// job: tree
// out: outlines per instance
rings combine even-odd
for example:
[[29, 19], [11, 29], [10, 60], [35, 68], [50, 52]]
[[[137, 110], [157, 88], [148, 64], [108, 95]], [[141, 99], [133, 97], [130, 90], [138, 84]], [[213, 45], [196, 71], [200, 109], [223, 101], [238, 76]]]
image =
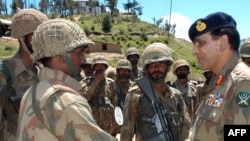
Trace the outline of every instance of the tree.
[[48, 13], [49, 5], [50, 7], [49, 3], [50, 5], [49, 0], [41, 0], [39, 3], [40, 11], [47, 14]]
[[106, 32], [110, 32], [112, 27], [111, 20], [111, 18], [109, 14], [106, 14], [103, 19], [102, 26], [102, 31], [108, 33]]
[[112, 16], [116, 15], [115, 14], [116, 9], [117, 5], [117, 1], [119, 0], [105, 0], [105, 2], [109, 8]]
[[0, 15], [2, 15], [2, 12], [5, 12], [5, 15], [7, 15], [7, 9], [5, 1], [4, 3], [3, 0], [0, 0]]
[[123, 4], [125, 10], [127, 10], [128, 14], [130, 12], [134, 14], [135, 15], [142, 15], [142, 11], [143, 7], [139, 5], [141, 4], [139, 3], [135, 0], [132, 1], [134, 2], [130, 2], [130, 0], [128, 0], [128, 2]]
[[128, 14], [129, 13], [131, 8], [133, 7], [133, 3], [131, 2], [129, 1], [131, 0], [128, 0], [128, 2], [123, 4], [125, 11], [126, 9]]
[[22, 0], [13, 0], [12, 3], [11, 7], [12, 11], [12, 14], [16, 13], [18, 8], [24, 9], [22, 8], [24, 8], [24, 4]]
[[174, 35], [175, 35], [175, 30], [176, 26], [175, 22], [172, 26], [168, 21], [167, 19], [165, 22], [165, 30]]

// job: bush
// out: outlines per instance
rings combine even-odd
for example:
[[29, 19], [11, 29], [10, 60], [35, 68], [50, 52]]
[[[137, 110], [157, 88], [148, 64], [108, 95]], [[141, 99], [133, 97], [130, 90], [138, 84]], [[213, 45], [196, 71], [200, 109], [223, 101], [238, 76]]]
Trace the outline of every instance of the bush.
[[110, 32], [112, 27], [111, 20], [111, 19], [110, 15], [105, 15], [102, 23], [102, 31], [108, 33], [106, 32]]

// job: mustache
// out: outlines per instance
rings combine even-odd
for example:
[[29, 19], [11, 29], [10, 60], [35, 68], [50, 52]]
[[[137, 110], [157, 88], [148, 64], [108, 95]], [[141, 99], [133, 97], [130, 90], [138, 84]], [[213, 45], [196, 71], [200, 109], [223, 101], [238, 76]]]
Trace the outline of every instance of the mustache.
[[138, 64], [138, 61], [137, 60], [133, 60], [132, 59], [131, 64]]
[[130, 78], [130, 75], [122, 74], [118, 76], [120, 77], [118, 78]]
[[156, 71], [152, 72], [152, 74], [163, 74], [163, 73], [159, 71]]

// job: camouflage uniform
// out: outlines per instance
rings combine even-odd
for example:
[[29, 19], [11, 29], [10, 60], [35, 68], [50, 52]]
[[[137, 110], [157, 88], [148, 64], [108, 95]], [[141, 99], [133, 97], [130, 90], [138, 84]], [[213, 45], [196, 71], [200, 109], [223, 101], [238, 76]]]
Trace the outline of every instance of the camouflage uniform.
[[[197, 111], [198, 115], [194, 126], [194, 140], [220, 140], [222, 141], [224, 137], [223, 131], [224, 129], [224, 125], [229, 124], [250, 124], [250, 109], [248, 105], [250, 103], [250, 99], [246, 99], [246, 103], [244, 103], [239, 100], [241, 95], [246, 94], [250, 97], [250, 69], [242, 62], [238, 63], [239, 58], [235, 56], [235, 57], [230, 60], [224, 67], [219, 74], [225, 78], [222, 85], [218, 85], [213, 81], [212, 85], [209, 86], [205, 97]], [[220, 76], [216, 75], [215, 78], [217, 78]]]
[[250, 38], [245, 38], [247, 39], [244, 39], [240, 48], [240, 54], [241, 58], [245, 64], [246, 63], [250, 68]]
[[[125, 79], [127, 80], [121, 80], [121, 77], [118, 71], [120, 70], [118, 69], [125, 69], [129, 70], [130, 73], [131, 69], [131, 63], [126, 59], [120, 59], [117, 64], [116, 70], [116, 74], [117, 74], [116, 78], [114, 82], [116, 90], [116, 94], [117, 92], [115, 99], [115, 106], [119, 106], [121, 109], [122, 111], [124, 108], [124, 104], [127, 93], [129, 89], [134, 83], [135, 82], [131, 81], [130, 76]], [[121, 132], [118, 130], [120, 130], [121, 126], [117, 126], [117, 127], [113, 129], [117, 132]]]
[[[101, 129], [96, 123], [93, 118], [91, 109], [86, 99], [80, 95], [81, 86], [77, 79], [78, 77], [73, 73], [67, 74], [60, 70], [55, 68], [51, 69], [51, 68], [41, 66], [38, 73], [38, 77], [35, 82], [24, 95], [21, 102], [17, 136], [18, 134], [18, 141], [25, 141], [30, 140], [43, 141], [68, 140], [66, 141], [75, 140], [83, 141], [102, 140], [117, 140]], [[95, 44], [87, 38], [83, 30], [76, 24], [68, 20], [62, 19], [54, 19], [42, 23], [35, 32], [32, 41], [33, 49], [34, 51], [32, 55], [33, 60], [41, 63], [46, 64], [43, 59], [50, 59], [57, 55], [63, 55], [74, 50], [79, 47], [84, 48]], [[80, 74], [80, 67], [79, 72]]]
[[[232, 16], [222, 12], [216, 12], [208, 15], [204, 18], [201, 18], [195, 21], [191, 26], [189, 30], [189, 36], [194, 45], [193, 53], [199, 61], [202, 69], [206, 70], [209, 69], [215, 74], [212, 79], [211, 79], [204, 98], [197, 111], [197, 117], [194, 124], [193, 129], [190, 135], [191, 140], [198, 141], [223, 141], [225, 136], [229, 135], [225, 132], [224, 125], [242, 125], [250, 123], [250, 68], [239, 58], [238, 52], [240, 41], [240, 35], [237, 29], [235, 21]], [[211, 52], [206, 52], [210, 50], [214, 50]], [[201, 57], [201, 54], [207, 57]], [[213, 22], [216, 21], [216, 24]], [[223, 44], [216, 44], [221, 43]]]
[[197, 90], [197, 86], [193, 83], [189, 81], [184, 85], [180, 84], [178, 81], [175, 81], [171, 86], [181, 91], [181, 92], [184, 96], [184, 100], [186, 104], [188, 112], [191, 118], [192, 122], [192, 124], [195, 119], [195, 112], [198, 107], [199, 103], [198, 95]]
[[[138, 78], [142, 77], [144, 74], [144, 72], [142, 68], [140, 67], [133, 67], [133, 65], [135, 65], [134, 63], [136, 63], [136, 65], [137, 65], [138, 62], [136, 62], [131, 61], [132, 67], [131, 76], [131, 80], [133, 81]], [[126, 53], [126, 57], [129, 61], [129, 57], [132, 55], [137, 55], [140, 59], [140, 55], [138, 49], [135, 47], [129, 47]]]
[[[209, 79], [208, 81], [206, 77], [206, 80], [202, 83], [197, 85], [197, 91], [199, 99], [199, 105], [207, 92], [208, 86], [209, 86], [209, 82], [212, 81], [211, 78], [207, 78]], [[206, 72], [205, 70], [203, 74], [206, 75], [204, 74], [208, 72], [209, 74], [210, 72], [210, 70], [206, 70]]]
[[[94, 76], [92, 77], [88, 77], [84, 79], [80, 82], [82, 85], [82, 95], [88, 100], [89, 104], [91, 107], [93, 112], [93, 116], [99, 126], [105, 131], [109, 133], [114, 136], [115, 136], [116, 131], [113, 130], [112, 127], [117, 125], [114, 119], [114, 109], [115, 103], [116, 91], [113, 79], [105, 77], [98, 85], [94, 84]], [[105, 64], [108, 68], [108, 63], [106, 59], [103, 55], [98, 55], [93, 58], [93, 62], [92, 66], [94, 69], [94, 65], [99, 64]]]
[[[130, 89], [127, 94], [123, 113], [124, 115], [124, 123], [121, 129], [121, 134], [120, 141], [131, 141], [135, 133], [136, 136], [136, 141], [155, 140], [156, 137], [160, 135], [157, 130], [158, 130], [155, 119], [155, 113], [152, 105], [152, 101], [149, 99], [138, 85], [136, 85]], [[164, 81], [166, 89], [165, 96], [154, 89], [156, 88], [152, 88], [154, 92], [157, 102], [162, 103], [164, 109], [168, 112], [164, 115], [169, 124], [169, 126], [173, 136], [173, 140], [184, 140], [188, 135], [188, 131], [191, 127], [191, 123], [189, 115], [186, 108], [185, 102], [184, 102], [182, 93], [178, 90], [167, 85]], [[166, 61], [172, 64], [173, 60], [171, 55], [170, 50], [167, 46], [161, 43], [153, 43], [148, 46], [144, 51], [143, 56], [142, 54], [143, 59], [144, 69], [149, 64], [156, 62]]]
[[[186, 83], [185, 84], [181, 84], [178, 79], [174, 82], [169, 84], [173, 87], [179, 90], [184, 96], [184, 100], [186, 104], [187, 108], [188, 111], [191, 118], [192, 123], [194, 122], [195, 118], [195, 112], [198, 107], [199, 102], [197, 90], [197, 82], [196, 82], [192, 80], [186, 79]], [[184, 66], [188, 68], [188, 72], [189, 70], [189, 65], [186, 60], [180, 59], [178, 60], [176, 60], [173, 65], [174, 67], [174, 74], [176, 74], [176, 70], [180, 67]]]
[[[33, 84], [36, 77], [37, 70], [35, 66], [29, 68], [24, 62], [22, 58], [24, 58], [20, 55], [25, 53], [21, 52], [21, 47], [27, 54], [31, 54], [25, 41], [25, 36], [33, 32], [37, 27], [40, 24], [47, 19], [46, 15], [37, 10], [31, 9], [25, 9], [17, 12], [13, 17], [11, 27], [12, 31], [11, 36], [18, 39], [20, 44], [20, 49], [13, 57], [6, 59], [1, 62], [0, 73], [3, 80], [7, 84], [0, 84], [6, 88], [5, 92], [1, 94], [1, 99], [2, 99], [0, 104], [1, 108], [1, 114], [3, 108], [4, 117], [0, 116], [1, 121], [2, 119], [0, 130], [1, 133], [6, 132], [7, 129], [7, 133], [0, 137], [1, 140], [16, 141], [16, 137], [18, 120], [19, 103], [22, 96], [27, 89]], [[3, 122], [6, 120], [7, 121], [7, 125]]]

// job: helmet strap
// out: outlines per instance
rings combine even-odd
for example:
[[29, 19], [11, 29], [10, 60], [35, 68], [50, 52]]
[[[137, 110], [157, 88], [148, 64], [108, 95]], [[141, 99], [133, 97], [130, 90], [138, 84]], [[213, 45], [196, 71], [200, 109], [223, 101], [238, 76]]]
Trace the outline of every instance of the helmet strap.
[[30, 55], [31, 55], [31, 53], [26, 44], [24, 40], [25, 38], [25, 36], [23, 36], [19, 38], [20, 43], [22, 47], [25, 51], [27, 53]]
[[82, 78], [80, 74], [81, 73], [78, 73], [75, 67], [74, 67], [72, 62], [67, 53], [66, 53], [62, 55], [65, 62], [67, 66], [70, 71], [72, 77], [76, 79], [78, 81], [80, 81]]

